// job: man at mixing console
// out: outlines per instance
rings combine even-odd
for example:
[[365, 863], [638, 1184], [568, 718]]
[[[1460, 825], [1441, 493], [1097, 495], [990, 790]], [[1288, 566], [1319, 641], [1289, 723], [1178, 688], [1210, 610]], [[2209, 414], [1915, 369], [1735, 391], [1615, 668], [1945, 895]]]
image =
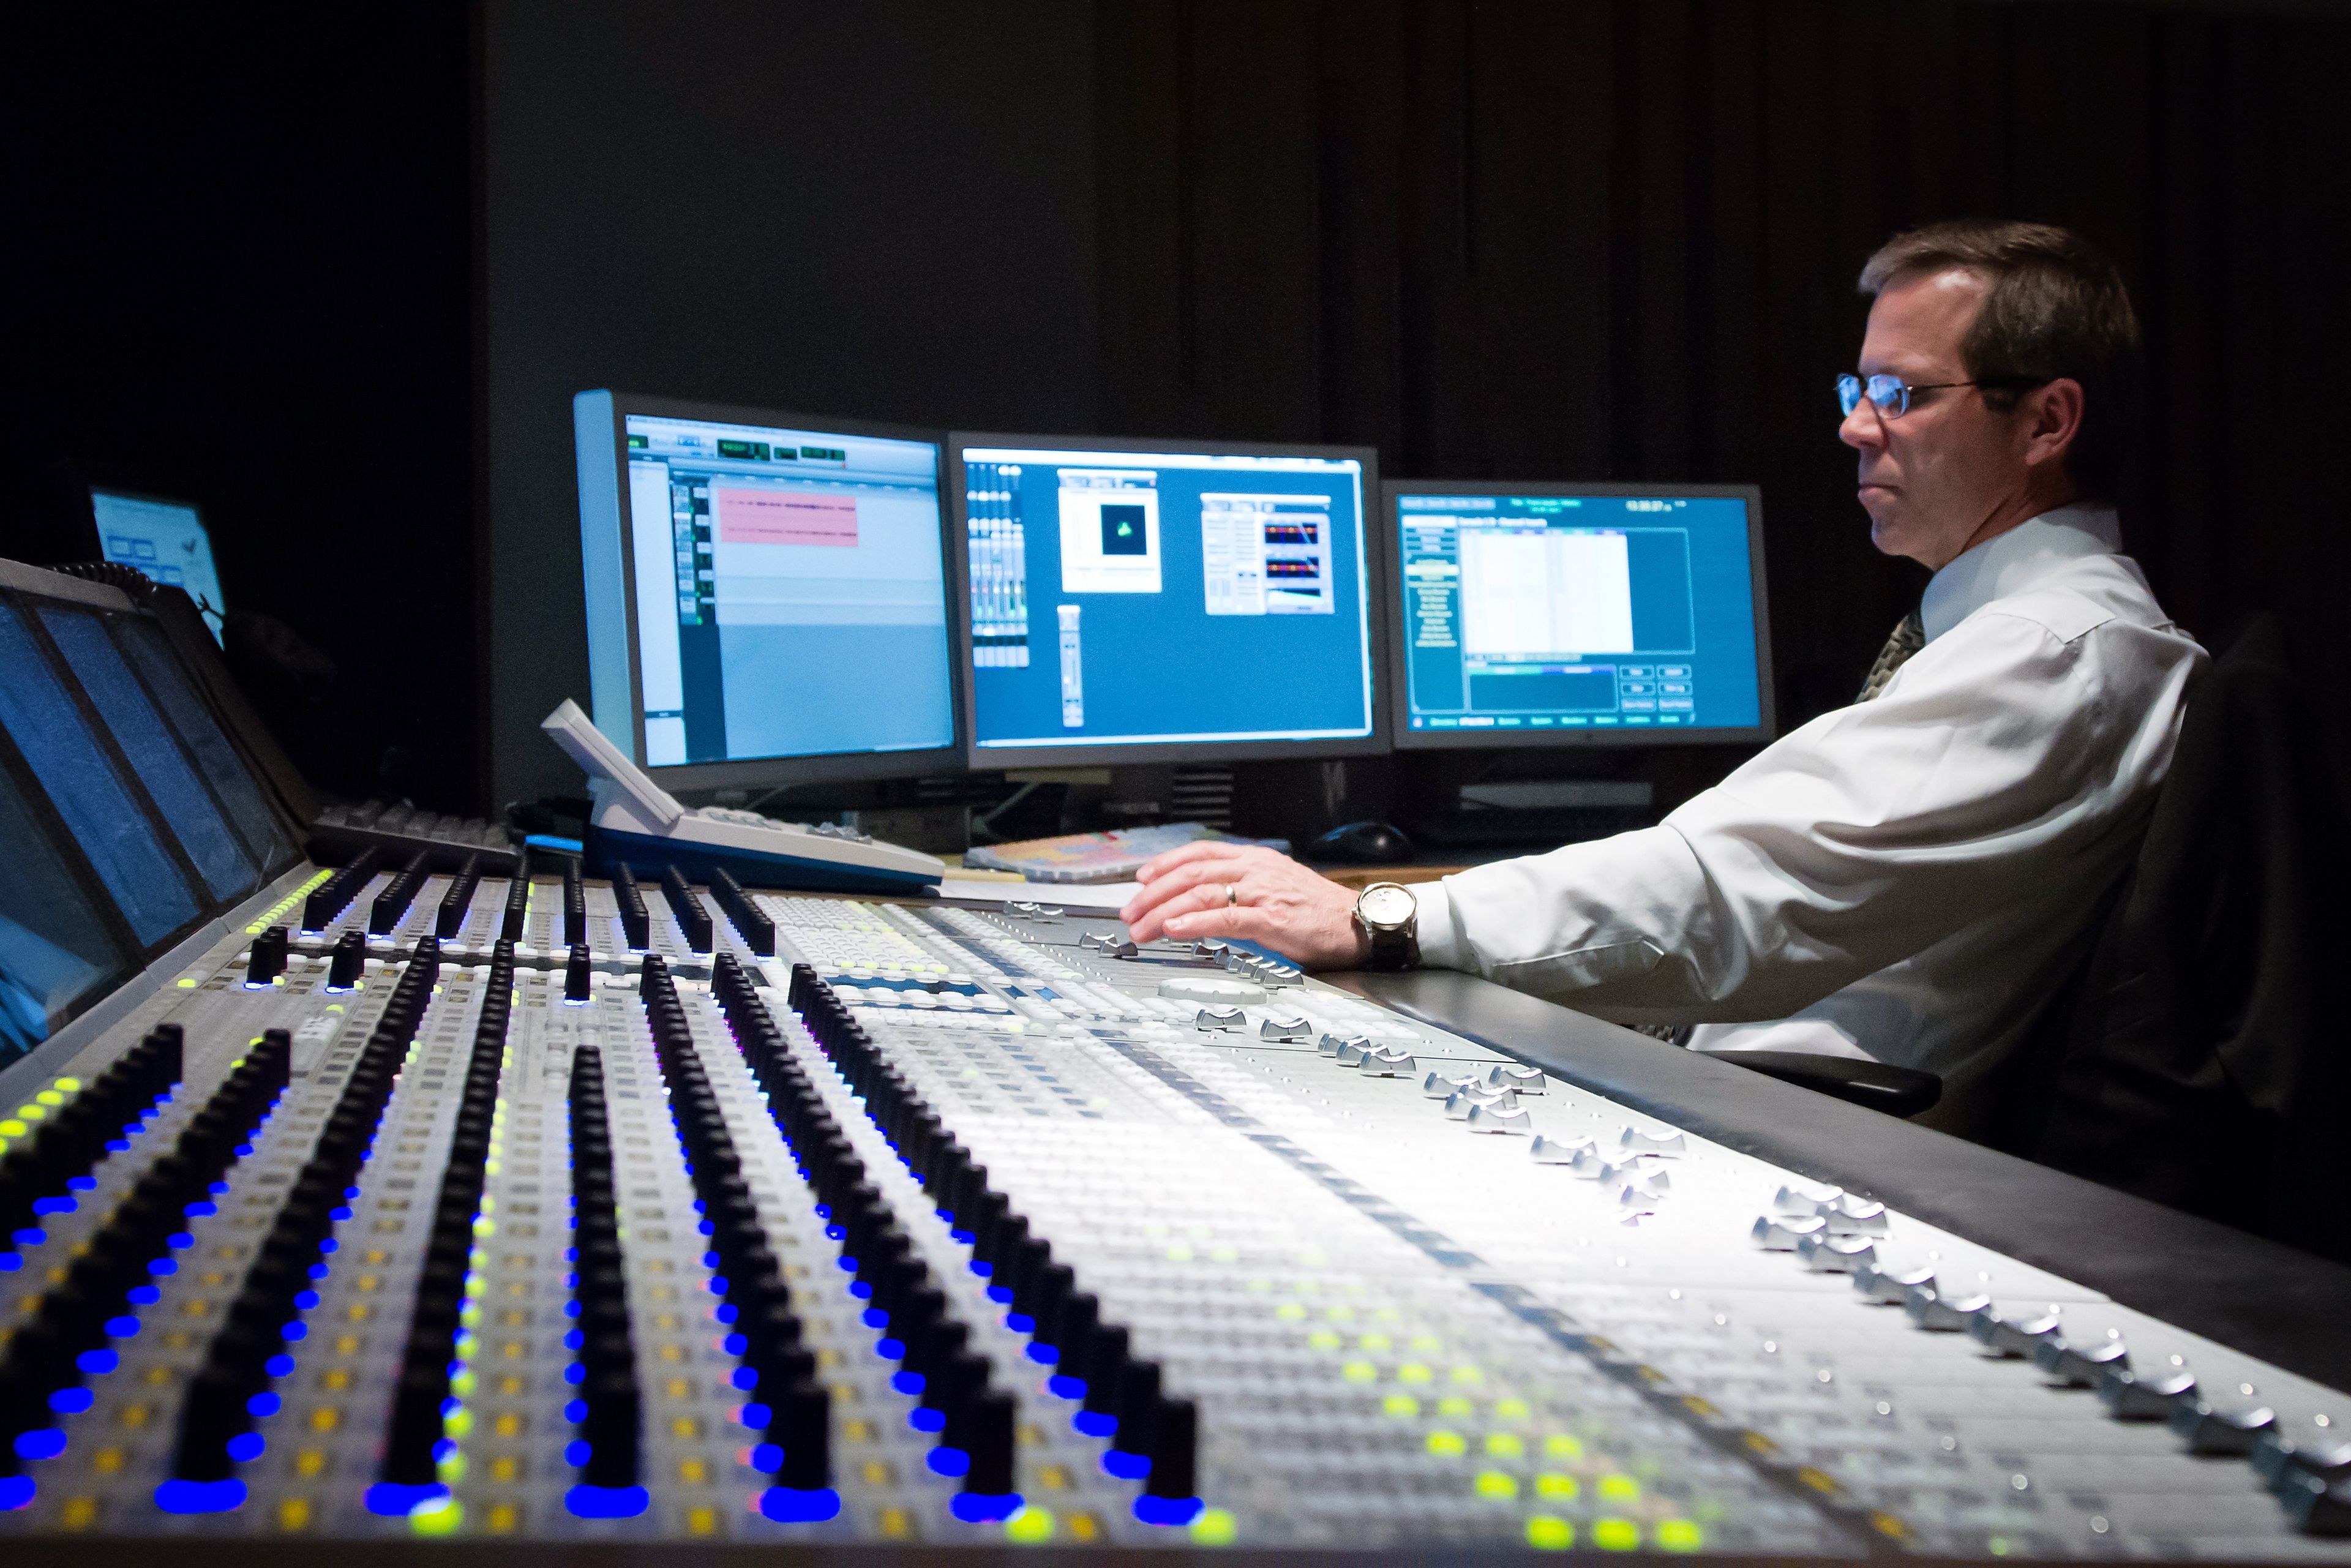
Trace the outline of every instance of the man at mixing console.
[[1416, 889], [1353, 894], [1270, 852], [1194, 843], [1148, 863], [1125, 914], [1137, 937], [1240, 936], [1320, 967], [1419, 964], [1462, 968], [1623, 1023], [1690, 1025], [1693, 1048], [1796, 1050], [1873, 1058], [1944, 1074], [1947, 1124], [1966, 1124], [1969, 1092], [2020, 1038], [2084, 947], [2097, 906], [2128, 864], [2169, 761], [2202, 649], [2167, 617], [2120, 543], [2113, 498], [2138, 378], [2139, 329], [2116, 270], [2063, 229], [2014, 223], [1954, 223], [1899, 235], [1867, 260], [1859, 286], [1873, 300], [1856, 372], [1838, 379], [1842, 439], [1858, 454], [1858, 493], [1876, 546], [1932, 570], [1918, 612], [1899, 628], [1858, 701], [1795, 730], [1650, 829], [1474, 869]]

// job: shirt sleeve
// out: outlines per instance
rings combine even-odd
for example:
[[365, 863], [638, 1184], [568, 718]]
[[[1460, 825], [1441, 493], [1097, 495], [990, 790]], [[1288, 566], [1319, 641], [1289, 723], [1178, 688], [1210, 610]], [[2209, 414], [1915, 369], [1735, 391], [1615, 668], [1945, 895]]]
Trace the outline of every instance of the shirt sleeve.
[[1423, 957], [1625, 1020], [1740, 1021], [1782, 1018], [1934, 943], [1993, 908], [2025, 878], [2111, 873], [2115, 859], [2099, 847], [2142, 817], [2167, 760], [2192, 664], [2135, 643], [2158, 633], [2114, 620], [2067, 639], [2033, 619], [1987, 610], [1917, 653], [1878, 699], [1828, 714], [1796, 730], [1652, 828], [1464, 872], [1420, 895]]

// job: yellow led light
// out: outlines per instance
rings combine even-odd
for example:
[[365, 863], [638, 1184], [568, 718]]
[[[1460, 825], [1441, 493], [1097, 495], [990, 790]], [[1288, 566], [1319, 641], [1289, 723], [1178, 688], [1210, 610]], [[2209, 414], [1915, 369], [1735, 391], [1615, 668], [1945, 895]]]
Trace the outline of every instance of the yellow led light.
[[1581, 1486], [1574, 1477], [1556, 1472], [1547, 1472], [1536, 1477], [1535, 1490], [1540, 1497], [1571, 1499], [1580, 1495]]
[[716, 1531], [717, 1525], [717, 1515], [715, 1510], [705, 1505], [695, 1507], [687, 1511], [686, 1521], [689, 1533], [696, 1535], [709, 1535]]
[[1530, 1407], [1524, 1400], [1512, 1397], [1499, 1400], [1493, 1408], [1497, 1417], [1506, 1419], [1525, 1419], [1531, 1415]]
[[62, 1527], [68, 1531], [79, 1531], [87, 1528], [96, 1521], [98, 1511], [96, 1499], [86, 1496], [77, 1496], [67, 1500], [62, 1509], [59, 1521]]
[[1475, 1365], [1462, 1364], [1452, 1368], [1450, 1374], [1451, 1380], [1458, 1385], [1474, 1385], [1482, 1382], [1482, 1371]]
[[1426, 1444], [1428, 1452], [1442, 1457], [1458, 1457], [1467, 1452], [1467, 1443], [1460, 1434], [1448, 1430], [1439, 1430], [1429, 1433]]
[[1529, 1518], [1526, 1528], [1528, 1544], [1539, 1550], [1563, 1551], [1573, 1547], [1574, 1541], [1574, 1528], [1568, 1521], [1552, 1515], [1536, 1515]]
[[1598, 1483], [1599, 1493], [1603, 1498], [1612, 1501], [1627, 1502], [1638, 1500], [1641, 1490], [1639, 1484], [1633, 1477], [1620, 1473], [1611, 1473], [1601, 1478]]
[[1520, 1458], [1524, 1456], [1524, 1443], [1517, 1435], [1509, 1433], [1492, 1433], [1486, 1437], [1484, 1447], [1489, 1455], [1499, 1458]]
[[1339, 1335], [1327, 1330], [1317, 1330], [1310, 1334], [1307, 1342], [1311, 1348], [1318, 1350], [1337, 1350], [1343, 1343]]
[[1544, 1451], [1549, 1458], [1571, 1459], [1581, 1458], [1584, 1450], [1581, 1441], [1573, 1436], [1557, 1433], [1545, 1439]]
[[444, 1497], [430, 1500], [418, 1506], [408, 1516], [412, 1531], [420, 1536], [435, 1537], [455, 1533], [462, 1525], [464, 1515], [463, 1505], [456, 1499]]
[[1359, 1347], [1366, 1351], [1384, 1352], [1393, 1348], [1390, 1335], [1379, 1333], [1370, 1333], [1360, 1336], [1358, 1342]]
[[314, 1448], [304, 1448], [298, 1453], [296, 1462], [297, 1473], [305, 1478], [314, 1478], [324, 1471], [326, 1460], [325, 1454], [321, 1450]]
[[1406, 1417], [1416, 1416], [1420, 1409], [1419, 1401], [1412, 1396], [1404, 1394], [1393, 1394], [1386, 1396], [1383, 1403], [1383, 1408], [1386, 1414], [1393, 1416]]
[[1674, 1552], [1694, 1552], [1703, 1549], [1704, 1533], [1701, 1526], [1694, 1521], [1677, 1518], [1662, 1521], [1656, 1525], [1654, 1534], [1656, 1544], [1663, 1550]]
[[1416, 1384], [1426, 1384], [1432, 1380], [1432, 1370], [1424, 1364], [1407, 1363], [1398, 1367], [1397, 1375], [1400, 1381]]
[[1592, 1538], [1594, 1544], [1607, 1551], [1629, 1551], [1636, 1549], [1640, 1542], [1640, 1528], [1632, 1521], [1621, 1519], [1604, 1519], [1594, 1522], [1592, 1528]]
[[1378, 1375], [1377, 1367], [1371, 1362], [1360, 1360], [1347, 1362], [1342, 1368], [1343, 1375], [1348, 1381], [1357, 1383], [1368, 1383], [1376, 1381]]
[[1197, 1544], [1217, 1546], [1232, 1543], [1237, 1534], [1237, 1525], [1233, 1515], [1225, 1509], [1207, 1509], [1194, 1521], [1189, 1529], [1190, 1537]]
[[1471, 1400], [1457, 1396], [1445, 1397], [1438, 1402], [1437, 1408], [1440, 1415], [1450, 1417], [1467, 1417], [1473, 1414], [1474, 1409]]
[[306, 1498], [288, 1498], [281, 1500], [277, 1510], [277, 1521], [280, 1530], [291, 1532], [307, 1529], [311, 1520], [311, 1506]]
[[1031, 1504], [1021, 1507], [1006, 1521], [1005, 1531], [1008, 1540], [1026, 1544], [1040, 1543], [1050, 1540], [1054, 1533], [1056, 1521], [1050, 1511], [1040, 1506]]
[[519, 1515], [516, 1505], [509, 1503], [498, 1503], [490, 1508], [487, 1518], [488, 1528], [494, 1533], [511, 1533], [519, 1522]]
[[1479, 1473], [1474, 1483], [1479, 1496], [1491, 1500], [1505, 1500], [1515, 1499], [1519, 1491], [1519, 1484], [1513, 1477], [1499, 1470], [1488, 1470]]
[[1303, 1306], [1295, 1302], [1284, 1302], [1278, 1306], [1275, 1314], [1278, 1320], [1291, 1322], [1303, 1320], [1307, 1314]]

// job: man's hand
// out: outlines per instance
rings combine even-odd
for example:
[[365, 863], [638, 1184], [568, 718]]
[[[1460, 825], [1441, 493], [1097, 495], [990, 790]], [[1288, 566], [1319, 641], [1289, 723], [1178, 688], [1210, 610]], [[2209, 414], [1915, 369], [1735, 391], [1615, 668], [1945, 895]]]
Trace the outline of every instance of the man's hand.
[[1190, 940], [1232, 936], [1261, 944], [1311, 968], [1358, 967], [1369, 957], [1369, 941], [1353, 919], [1357, 895], [1270, 849], [1214, 841], [1190, 843], [1144, 863], [1138, 874], [1142, 891], [1120, 912], [1138, 943], [1165, 936]]

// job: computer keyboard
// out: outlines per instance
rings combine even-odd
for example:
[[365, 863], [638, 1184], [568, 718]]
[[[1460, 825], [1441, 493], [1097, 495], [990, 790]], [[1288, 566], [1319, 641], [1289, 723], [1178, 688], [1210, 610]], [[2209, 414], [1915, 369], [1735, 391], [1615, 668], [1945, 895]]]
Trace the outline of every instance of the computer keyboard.
[[481, 873], [511, 875], [520, 866], [520, 852], [505, 827], [484, 820], [423, 810], [405, 802], [392, 804], [370, 800], [358, 805], [340, 804], [323, 806], [310, 829], [310, 853], [322, 863], [347, 863], [367, 850], [377, 850], [387, 864], [404, 865], [420, 853], [425, 857], [426, 869], [442, 873], [460, 871], [471, 858]]

